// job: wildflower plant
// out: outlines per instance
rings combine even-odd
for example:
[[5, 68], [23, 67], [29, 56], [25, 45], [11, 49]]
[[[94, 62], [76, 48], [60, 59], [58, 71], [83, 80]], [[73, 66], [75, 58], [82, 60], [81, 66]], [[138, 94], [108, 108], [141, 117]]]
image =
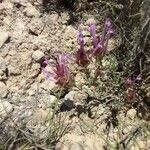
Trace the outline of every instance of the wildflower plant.
[[71, 83], [73, 80], [73, 78], [68, 65], [69, 58], [69, 54], [65, 53], [61, 54], [62, 53], [56, 53], [56, 58], [55, 62], [53, 62], [50, 64], [50, 62], [46, 57], [45, 60], [43, 62], [44, 65], [51, 65], [53, 69], [52, 70], [50, 73], [46, 68], [43, 67], [42, 70], [46, 77], [48, 79], [52, 80], [57, 84], [61, 86], [65, 86], [71, 84]]
[[86, 67], [90, 62], [88, 54], [89, 53], [85, 51], [84, 44], [85, 44], [84, 41], [84, 37], [82, 31], [79, 31], [78, 38], [78, 42], [79, 46], [80, 46], [75, 55], [76, 62], [79, 66], [84, 67]]
[[[96, 30], [96, 24], [92, 23], [89, 24], [89, 31], [91, 36], [92, 42], [92, 48], [87, 49], [86, 47], [85, 49], [85, 44], [83, 32], [80, 29], [77, 38], [77, 39], [79, 46], [79, 47], [76, 52], [73, 53], [75, 59], [75, 63], [80, 67], [83, 68], [84, 71], [87, 76], [88, 80], [89, 79], [89, 75], [91, 70], [88, 69], [89, 64], [93, 63], [93, 59], [95, 59], [95, 64], [96, 68], [95, 72], [95, 76], [94, 80], [99, 76], [102, 74], [101, 63], [103, 57], [106, 53], [107, 51], [107, 47], [109, 39], [111, 38], [114, 32], [111, 21], [108, 17], [107, 19], [106, 17], [103, 31], [101, 35], [97, 35]], [[73, 60], [71, 57], [72, 55], [65, 53], [56, 53], [55, 56], [56, 56], [56, 60], [55, 63], [50, 63], [49, 61], [46, 57], [42, 64], [47, 65], [52, 65], [50, 66], [54, 69], [53, 70], [49, 72], [45, 67], [42, 67], [42, 70], [46, 77], [48, 79], [52, 80], [57, 84], [61, 86], [69, 85], [73, 80], [72, 72], [71, 71], [68, 64], [69, 60]]]
[[126, 100], [129, 102], [134, 102], [136, 99], [138, 95], [136, 91], [135, 86], [136, 83], [141, 81], [142, 79], [142, 77], [139, 73], [139, 75], [132, 77], [131, 76], [124, 79], [124, 86], [126, 91], [125, 92]]

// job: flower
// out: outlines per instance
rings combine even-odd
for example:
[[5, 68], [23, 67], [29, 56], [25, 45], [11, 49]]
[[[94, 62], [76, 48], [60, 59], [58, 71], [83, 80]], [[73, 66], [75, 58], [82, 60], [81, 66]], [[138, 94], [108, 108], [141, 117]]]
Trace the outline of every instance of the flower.
[[114, 33], [114, 32], [112, 24], [110, 18], [106, 18], [105, 21], [104, 26], [104, 30], [105, 34], [109, 36], [109, 39]]
[[134, 102], [136, 99], [138, 95], [134, 89], [130, 88], [128, 88], [125, 93], [125, 96], [127, 97], [125, 97], [128, 102]]
[[133, 85], [134, 83], [134, 79], [133, 81], [131, 77], [127, 77], [126, 79], [125, 77], [124, 84], [126, 88], [127, 88]]
[[[71, 83], [72, 79], [73, 79], [71, 73], [67, 64], [68, 63], [69, 55], [65, 53], [63, 54], [57, 53], [56, 58], [56, 62], [52, 64], [51, 65], [53, 69], [50, 73], [47, 69], [46, 71], [46, 68], [42, 68], [43, 73], [45, 74], [47, 79], [51, 79], [52, 80], [57, 84], [63, 86], [64, 86]], [[46, 58], [43, 63], [46, 63], [48, 66], [48, 62], [49, 62]]]
[[89, 63], [88, 52], [85, 51], [84, 46], [84, 37], [82, 32], [80, 31], [79, 30], [78, 38], [78, 42], [80, 46], [78, 50], [75, 55], [76, 59], [76, 62], [79, 66], [84, 67], [88, 65]]
[[89, 25], [89, 31], [92, 38], [92, 41], [93, 47], [96, 47], [98, 43], [98, 41], [96, 33], [96, 24], [92, 23]]
[[106, 17], [104, 25], [103, 34], [101, 36], [97, 36], [96, 33], [96, 25], [92, 23], [89, 26], [89, 31], [92, 38], [92, 42], [93, 46], [92, 51], [92, 56], [101, 57], [103, 53], [104, 54], [106, 52], [109, 39], [111, 38], [114, 32], [111, 21], [108, 17], [107, 19]]
[[142, 79], [142, 75], [140, 73], [139, 75], [131, 77], [129, 77], [125, 78], [124, 83], [125, 87], [128, 88], [132, 86], [137, 82], [141, 81]]

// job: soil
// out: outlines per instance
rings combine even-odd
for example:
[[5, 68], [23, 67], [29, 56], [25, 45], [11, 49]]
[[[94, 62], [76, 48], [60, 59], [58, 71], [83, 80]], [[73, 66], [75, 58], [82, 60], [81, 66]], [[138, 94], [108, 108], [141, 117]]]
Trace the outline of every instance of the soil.
[[[50, 57], [53, 52], [59, 50], [63, 52], [66, 51], [68, 52], [73, 51], [77, 48], [77, 38], [78, 29], [85, 29], [85, 39], [88, 38], [87, 27], [90, 20], [95, 20], [98, 26], [98, 30], [101, 31], [101, 21], [104, 19], [93, 9], [93, 2], [87, 3], [87, 1], [81, 3], [76, 1], [74, 8], [74, 13], [72, 13], [70, 6], [62, 3], [62, 5], [58, 6], [59, 2], [42, 0], [0, 0], [0, 31], [1, 35], [0, 40], [0, 91], [1, 103], [5, 104], [6, 113], [0, 113], [2, 119], [0, 125], [1, 130], [6, 129], [4, 133], [0, 133], [0, 140], [3, 140], [12, 133], [7, 133], [7, 130], [14, 130], [15, 126], [20, 126], [23, 122], [27, 122], [27, 127], [36, 126], [37, 130], [34, 134], [39, 136], [39, 130], [45, 126], [43, 123], [47, 117], [49, 115], [53, 116], [53, 106], [58, 98], [55, 92], [58, 87], [51, 82], [46, 80], [41, 70], [41, 63], [44, 57], [46, 56]], [[69, 150], [92, 150], [115, 149], [115, 148], [122, 149], [128, 148], [132, 150], [144, 149], [148, 149], [150, 145], [150, 141], [148, 138], [148, 131], [143, 129], [143, 126], [148, 125], [144, 120], [139, 120], [135, 109], [126, 110], [126, 113], [123, 111], [115, 117], [119, 120], [118, 125], [113, 124], [113, 115], [115, 114], [107, 105], [99, 104], [91, 109], [91, 115], [87, 110], [84, 113], [78, 114], [75, 108], [69, 103], [65, 101], [65, 107], [69, 107], [71, 111], [67, 111], [63, 109], [55, 117], [57, 121], [68, 126], [69, 124], [69, 128], [53, 146], [52, 148], [48, 148], [46, 149]], [[76, 106], [82, 106], [82, 101], [88, 98], [84, 91], [77, 90], [76, 97], [72, 98]], [[80, 86], [82, 82], [79, 74], [76, 78], [76, 85]], [[109, 45], [111, 52], [117, 43], [112, 40], [112, 44]], [[1, 124], [8, 119], [4, 125], [8, 124], [8, 129]], [[0, 112], [3, 111], [4, 105], [0, 106]], [[40, 139], [46, 138], [45, 135], [40, 135]], [[61, 101], [59, 101], [58, 107], [63, 105]], [[62, 94], [66, 96], [69, 92]], [[74, 89], [70, 89], [69, 91], [74, 91]], [[123, 146], [118, 148], [118, 145]], [[42, 127], [39, 129], [38, 126]], [[45, 144], [42, 148], [44, 149]], [[49, 106], [51, 107], [49, 111]]]

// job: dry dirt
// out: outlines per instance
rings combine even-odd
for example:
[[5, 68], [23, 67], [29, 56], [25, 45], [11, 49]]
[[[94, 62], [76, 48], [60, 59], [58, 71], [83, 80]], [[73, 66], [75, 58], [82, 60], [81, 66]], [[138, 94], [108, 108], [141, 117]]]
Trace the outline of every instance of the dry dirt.
[[[76, 49], [77, 45], [76, 36], [79, 28], [86, 29], [89, 19], [95, 18], [96, 22], [100, 22], [90, 13], [83, 14], [83, 20], [79, 20], [78, 24], [70, 24], [70, 12], [66, 11], [58, 12], [54, 9], [44, 12], [42, 6], [42, 0], [0, 0], [0, 95], [1, 99], [0, 110], [1, 122], [3, 121], [10, 117], [14, 122], [8, 126], [14, 127], [14, 123], [19, 125], [23, 122], [28, 121], [27, 126], [38, 126], [37, 129], [40, 125], [44, 128], [41, 124], [48, 114], [52, 114], [49, 110], [49, 106], [52, 106], [55, 102], [57, 98], [52, 94], [49, 93], [56, 88], [52, 83], [47, 81], [42, 73], [40, 64], [43, 57], [45, 56], [49, 56], [51, 52], [55, 50], [70, 51]], [[62, 123], [69, 124], [69, 129], [65, 135], [64, 134], [54, 147], [58, 150], [90, 150], [117, 149], [146, 150], [150, 147], [150, 142], [147, 133], [142, 127], [147, 123], [137, 118], [135, 109], [128, 110], [126, 115], [122, 112], [117, 116], [119, 121], [119, 126], [113, 126], [111, 122], [111, 111], [102, 104], [92, 110], [92, 113], [96, 115], [92, 118], [88, 118], [88, 113], [84, 113], [77, 117], [78, 116], [74, 110], [69, 112], [62, 112]], [[75, 99], [86, 99], [86, 95], [82, 93]], [[1, 134], [2, 131], [0, 131], [0, 138], [2, 140], [6, 133]], [[2, 130], [4, 129], [1, 123], [0, 126], [0, 130]], [[79, 78], [78, 84], [80, 85], [82, 81]], [[85, 35], [89, 36], [85, 31]], [[50, 150], [54, 148], [46, 148]], [[70, 108], [70, 104], [68, 104]]]

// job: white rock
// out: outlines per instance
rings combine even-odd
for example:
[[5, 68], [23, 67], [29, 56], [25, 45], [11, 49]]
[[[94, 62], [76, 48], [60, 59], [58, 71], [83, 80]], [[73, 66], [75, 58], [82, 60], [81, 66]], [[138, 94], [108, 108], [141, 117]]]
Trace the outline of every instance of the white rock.
[[84, 150], [82, 145], [78, 143], [73, 143], [75, 144], [72, 144], [70, 149], [68, 150]]
[[85, 85], [86, 80], [85, 79], [85, 74], [79, 73], [75, 76], [75, 84], [77, 87], [81, 87], [84, 83]]
[[53, 106], [51, 105], [54, 105], [57, 101], [57, 97], [53, 95], [50, 95], [49, 102], [48, 101], [49, 105]]
[[5, 98], [7, 96], [8, 92], [7, 86], [2, 82], [0, 82], [0, 97]]
[[0, 36], [1, 34], [0, 39], [0, 49], [4, 44], [7, 40], [8, 40], [9, 36], [7, 32], [0, 30]]
[[67, 94], [66, 94], [64, 99], [67, 101], [68, 100], [81, 103], [87, 99], [88, 98], [88, 94], [83, 91], [71, 91]]
[[13, 111], [13, 107], [9, 102], [0, 100], [0, 118], [3, 118], [7, 116], [7, 115]]
[[52, 81], [51, 80], [48, 80], [44, 81], [44, 82], [40, 84], [40, 88], [42, 91], [42, 89], [46, 91], [53, 92], [58, 91], [59, 86]]
[[0, 70], [2, 71], [6, 71], [7, 66], [5, 60], [4, 59], [0, 57]]
[[31, 5], [32, 6], [27, 6], [24, 10], [23, 12], [29, 17], [40, 17], [40, 13], [39, 12], [35, 7]]
[[137, 111], [134, 109], [130, 109], [129, 111], [128, 109], [127, 116], [128, 118], [133, 119], [136, 117]]
[[[44, 26], [44, 22], [38, 18], [33, 18], [35, 19], [32, 19], [31, 23], [29, 25], [29, 31], [33, 32], [35, 34], [40, 35], [42, 31]], [[39, 42], [38, 40], [39, 44], [42, 39], [40, 37], [40, 41]]]
[[32, 57], [35, 61], [39, 62], [44, 56], [44, 53], [42, 51], [38, 50], [37, 50], [33, 52]]
[[70, 91], [69, 93], [65, 95], [64, 99], [66, 100], [70, 100], [73, 101], [74, 99], [74, 97], [76, 93], [76, 91]]
[[20, 70], [17, 66], [15, 67], [14, 67], [10, 65], [9, 67], [8, 65], [8, 70], [10, 75], [17, 75], [21, 74]]

